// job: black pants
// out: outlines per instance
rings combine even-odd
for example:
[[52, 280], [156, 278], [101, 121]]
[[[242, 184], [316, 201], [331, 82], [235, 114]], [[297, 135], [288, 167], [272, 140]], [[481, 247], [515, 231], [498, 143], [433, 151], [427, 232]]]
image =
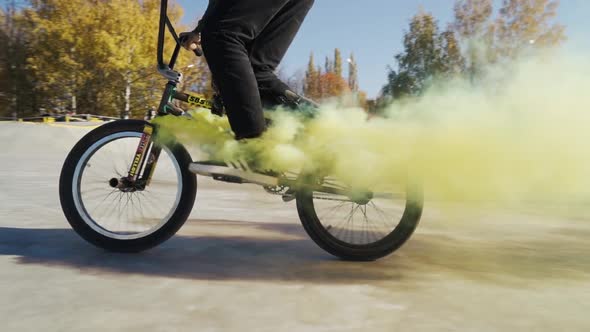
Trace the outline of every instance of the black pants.
[[203, 51], [226, 108], [231, 127], [238, 139], [257, 137], [263, 133], [266, 127], [262, 109], [262, 101], [267, 95], [284, 92], [288, 87], [275, 76], [275, 71], [293, 40], [310, 8], [313, 4], [313, 0], [217, 0], [211, 1], [203, 21], [201, 33]]

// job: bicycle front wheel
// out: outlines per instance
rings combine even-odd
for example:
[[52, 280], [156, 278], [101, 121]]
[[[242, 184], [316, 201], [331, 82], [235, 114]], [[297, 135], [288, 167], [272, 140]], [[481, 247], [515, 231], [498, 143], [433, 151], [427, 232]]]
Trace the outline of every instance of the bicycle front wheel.
[[148, 122], [133, 120], [124, 120], [106, 124], [90, 132], [77, 143], [68, 156], [63, 166], [60, 178], [60, 200], [65, 216], [72, 227], [82, 238], [95, 245], [110, 251], [121, 252], [138, 252], [152, 248], [167, 240], [177, 232], [187, 219], [194, 205], [197, 184], [195, 175], [189, 172], [188, 167], [191, 162], [190, 154], [181, 145], [172, 143], [159, 146], [161, 152], [150, 182], [145, 188], [134, 188], [115, 186], [114, 180], [126, 177], [145, 128]]

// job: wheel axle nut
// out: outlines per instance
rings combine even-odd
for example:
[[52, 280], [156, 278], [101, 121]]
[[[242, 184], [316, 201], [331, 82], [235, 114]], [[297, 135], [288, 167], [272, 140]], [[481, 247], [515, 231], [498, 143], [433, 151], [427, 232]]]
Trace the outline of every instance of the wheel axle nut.
[[109, 185], [113, 188], [117, 188], [119, 187], [119, 183], [120, 183], [119, 179], [115, 178], [111, 178], [113, 179], [109, 180]]

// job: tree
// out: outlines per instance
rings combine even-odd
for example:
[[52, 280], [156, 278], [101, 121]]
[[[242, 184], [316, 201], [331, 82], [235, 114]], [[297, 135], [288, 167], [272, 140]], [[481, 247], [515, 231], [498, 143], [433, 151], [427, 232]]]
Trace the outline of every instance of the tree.
[[489, 25], [493, 10], [492, 0], [456, 0], [454, 7], [454, 12], [455, 20], [453, 24], [453, 28], [460, 38], [464, 40], [470, 40], [479, 37], [489, 29]]
[[349, 60], [348, 59], [349, 67], [348, 84], [349, 88], [352, 92], [356, 92], [359, 90], [358, 79], [358, 69], [357, 64], [354, 57], [354, 54], [351, 53]]
[[301, 95], [305, 94], [306, 73], [301, 69], [297, 70], [293, 73], [289, 73], [282, 67], [278, 67], [274, 74], [294, 92]]
[[10, 11], [9, 13], [10, 7], [0, 7], [0, 48], [2, 51], [0, 54], [0, 117], [7, 117], [11, 116], [10, 111], [10, 103], [12, 95], [10, 92], [11, 83], [11, 65], [9, 60], [10, 40], [11, 22]]
[[499, 15], [495, 23], [496, 36], [495, 51], [499, 57], [513, 59], [519, 56], [527, 49], [541, 49], [558, 45], [566, 39], [564, 26], [552, 22], [557, 15], [557, 11], [559, 4], [559, 0], [503, 0]]
[[340, 50], [337, 47], [335, 50], [333, 68], [334, 74], [339, 77], [342, 77], [343, 75], [342, 58]]
[[326, 73], [330, 73], [334, 72], [334, 63], [328, 58], [330, 57], [326, 57], [325, 60], [325, 64], [324, 69]]
[[324, 69], [315, 66], [313, 53], [311, 54], [308, 64], [308, 68], [305, 75], [304, 92], [307, 97], [320, 101], [323, 99], [340, 96], [349, 91], [347, 82], [342, 76], [342, 60], [340, 51], [335, 48], [334, 55], [334, 59], [332, 60], [326, 56]]
[[501, 7], [494, 19], [493, 0], [456, 0], [454, 9], [455, 15], [455, 20], [452, 26], [465, 50], [465, 54], [467, 71], [471, 78], [476, 78], [484, 67], [488, 64], [500, 61], [513, 60], [527, 52], [558, 45], [565, 40], [565, 31], [563, 26], [551, 22], [556, 18], [559, 2], [555, 0], [503, 0]]
[[416, 94], [419, 89], [416, 78], [411, 76], [408, 71], [403, 71], [397, 72], [391, 68], [389, 68], [387, 83], [382, 89], [381, 94], [383, 98], [388, 98], [390, 97], [396, 99], [406, 96]]
[[435, 79], [443, 75], [451, 75], [458, 74], [462, 69], [464, 61], [461, 54], [459, 45], [454, 34], [451, 30], [440, 33], [437, 22], [432, 14], [421, 11], [410, 21], [410, 28], [404, 36], [404, 51], [394, 57], [398, 63], [398, 71], [390, 70], [388, 77], [388, 82], [382, 90], [383, 94], [397, 98], [407, 95], [418, 95]]
[[347, 60], [348, 62], [348, 87], [356, 104], [356, 106], [360, 106], [369, 112], [369, 105], [367, 101], [367, 96], [365, 92], [359, 91], [358, 74], [358, 69], [356, 61], [352, 52], [350, 56]]
[[298, 70], [290, 76], [286, 78], [286, 82], [289, 87], [295, 92], [299, 94], [304, 94], [305, 80], [305, 74], [302, 70]]
[[67, 107], [73, 112], [77, 111], [79, 93], [93, 75], [86, 63], [101, 64], [88, 53], [96, 46], [93, 34], [88, 35], [88, 31], [92, 31], [89, 25], [95, 17], [86, 1], [80, 0], [34, 0], [30, 2], [32, 7], [26, 14], [34, 27], [32, 52], [29, 58], [29, 67], [34, 73], [39, 82], [38, 88], [45, 94], [53, 97], [48, 100], [53, 108], [63, 110]]
[[406, 87], [404, 93], [411, 94], [416, 94], [420, 92], [431, 78], [437, 73], [440, 66], [441, 51], [437, 44], [438, 36], [438, 26], [436, 21], [432, 15], [422, 12], [414, 17], [410, 24], [410, 30], [404, 35], [404, 51], [395, 57], [398, 62], [400, 74], [396, 75], [396, 79], [406, 83]]
[[337, 76], [334, 72], [327, 72], [320, 75], [319, 79], [321, 90], [321, 95], [316, 97], [318, 100], [340, 96], [348, 92], [348, 88], [347, 83], [341, 76]]
[[[156, 0], [131, 1], [125, 0], [99, 1], [67, 0], [31, 0], [31, 6], [25, 11], [29, 24], [34, 28], [30, 45], [31, 51], [28, 61], [28, 66], [38, 82], [37, 91], [43, 95], [44, 107], [58, 112], [69, 111], [126, 117], [131, 116], [143, 116], [145, 109], [158, 104], [164, 81], [156, 74], [155, 63], [160, 2]], [[210, 78], [204, 61], [197, 59], [189, 52], [181, 52], [176, 66], [187, 76], [180, 88], [208, 90]], [[182, 14], [180, 7], [170, 6], [168, 14], [173, 24], [177, 26]], [[169, 55], [174, 45], [169, 35], [166, 45], [166, 51]], [[133, 109], [139, 110], [132, 114]]]
[[480, 68], [485, 64], [492, 61], [492, 54], [490, 50], [492, 46], [494, 26], [491, 20], [493, 9], [493, 5], [492, 0], [456, 0], [454, 7], [454, 13], [455, 19], [452, 25], [453, 31], [455, 31], [463, 44], [465, 51], [465, 55], [466, 69], [468, 74], [472, 79], [476, 77]]
[[31, 30], [21, 12], [19, 11], [17, 1], [5, 1], [5, 6], [0, 8], [0, 103], [0, 116], [10, 117], [15, 118], [30, 115], [34, 115], [37, 111], [36, 103], [36, 95], [32, 93], [34, 83], [26, 65], [26, 59], [31, 50], [27, 47], [31, 34]]
[[457, 76], [465, 71], [466, 63], [465, 59], [462, 55], [460, 46], [455, 34], [452, 30], [443, 31], [439, 36], [439, 42], [441, 49], [441, 55], [440, 64], [441, 62], [440, 74], [447, 76]]
[[[116, 81], [119, 88], [116, 95], [116, 102], [121, 113], [121, 117], [129, 117], [131, 109], [138, 108], [142, 112], [149, 104], [153, 105], [159, 102], [157, 94], [145, 92], [153, 89], [162, 90], [161, 82], [152, 80], [158, 75], [154, 68], [154, 62], [156, 51], [158, 22], [160, 1], [151, 0], [145, 1], [111, 0], [103, 4], [109, 15], [104, 18], [103, 30], [104, 42], [108, 47], [108, 57], [105, 61], [111, 79]], [[181, 52], [177, 61], [177, 68], [185, 74], [183, 83], [178, 87], [192, 90], [207, 91], [209, 87], [209, 75], [204, 62], [200, 58], [196, 58], [192, 52]], [[178, 22], [183, 13], [179, 7], [170, 7], [167, 14], [173, 22]], [[130, 17], [136, 17], [131, 25], [120, 23], [128, 21]], [[167, 46], [172, 46], [171, 40], [169, 36]]]
[[304, 94], [310, 98], [317, 98], [321, 94], [319, 90], [319, 71], [316, 67], [314, 60], [313, 52], [310, 56], [307, 70], [305, 74], [304, 90]]

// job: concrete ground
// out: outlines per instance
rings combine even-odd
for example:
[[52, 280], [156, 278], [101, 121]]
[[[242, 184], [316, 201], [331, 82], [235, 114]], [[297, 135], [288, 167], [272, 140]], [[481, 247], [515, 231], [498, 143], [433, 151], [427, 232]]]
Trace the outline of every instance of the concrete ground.
[[418, 231], [406, 245], [386, 259], [369, 263], [351, 263], [338, 261], [322, 251], [307, 237], [299, 223], [294, 203], [286, 204], [256, 187], [219, 184], [200, 178], [197, 202], [190, 219], [177, 236], [160, 247], [140, 255], [124, 255], [108, 253], [88, 245], [70, 229], [60, 209], [57, 187], [60, 168], [67, 152], [86, 129], [0, 122], [0, 331], [376, 331], [590, 331], [590, 215], [569, 212], [566, 208], [542, 212], [536, 208], [503, 209], [481, 208], [426, 202], [425, 213]]

